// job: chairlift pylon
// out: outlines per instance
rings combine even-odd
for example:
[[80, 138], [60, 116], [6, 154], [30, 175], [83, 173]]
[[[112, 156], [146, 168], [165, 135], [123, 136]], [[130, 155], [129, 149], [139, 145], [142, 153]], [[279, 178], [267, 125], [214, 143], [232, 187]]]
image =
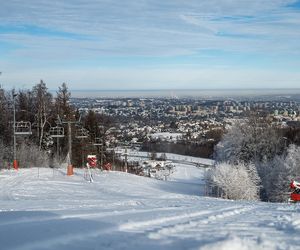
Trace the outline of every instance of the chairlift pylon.
[[16, 122], [15, 125], [15, 135], [31, 135], [32, 133], [31, 127], [31, 123], [27, 121], [19, 121], [21, 122]]

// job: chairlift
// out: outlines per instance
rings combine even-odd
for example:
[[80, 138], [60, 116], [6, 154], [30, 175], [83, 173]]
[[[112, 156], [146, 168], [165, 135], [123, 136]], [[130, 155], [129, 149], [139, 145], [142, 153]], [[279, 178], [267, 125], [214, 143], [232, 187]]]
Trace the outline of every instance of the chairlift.
[[61, 138], [65, 136], [64, 129], [65, 128], [57, 126], [55, 127], [51, 127], [49, 132], [51, 137], [54, 138]]
[[103, 145], [103, 141], [102, 138], [96, 137], [93, 144], [95, 146], [99, 146]]
[[31, 135], [32, 133], [31, 127], [31, 123], [27, 121], [19, 121], [21, 122], [16, 122], [15, 125], [15, 135]]
[[89, 131], [86, 129], [82, 127], [77, 127], [75, 133], [75, 138], [80, 139], [84, 139], [89, 137]]

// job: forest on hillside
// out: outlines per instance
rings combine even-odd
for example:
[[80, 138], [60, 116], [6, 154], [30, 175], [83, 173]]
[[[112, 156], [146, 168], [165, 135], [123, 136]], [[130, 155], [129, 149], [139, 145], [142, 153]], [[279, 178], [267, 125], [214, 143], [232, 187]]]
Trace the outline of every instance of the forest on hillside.
[[[0, 87], [0, 160], [0, 168], [4, 168], [11, 167], [14, 157], [16, 157], [21, 168], [24, 167], [54, 166], [66, 160], [69, 148], [68, 140], [70, 135], [72, 139], [72, 163], [78, 167], [82, 167], [84, 163], [83, 157], [87, 154], [99, 154], [104, 150], [105, 144], [105, 136], [107, 136], [108, 129], [112, 127], [113, 122], [111, 118], [96, 113], [91, 110], [86, 113], [81, 113], [70, 104], [70, 100], [71, 94], [66, 83], [61, 84], [57, 91], [55, 97], [50, 93], [45, 82], [41, 80], [40, 83], [36, 84], [32, 89], [14, 89], [7, 91]], [[14, 144], [16, 145], [16, 156], [14, 156]], [[15, 120], [15, 132], [14, 129], [14, 118]], [[94, 145], [97, 141], [98, 147]], [[14, 143], [14, 133], [16, 138]], [[70, 123], [70, 131], [68, 128]]]

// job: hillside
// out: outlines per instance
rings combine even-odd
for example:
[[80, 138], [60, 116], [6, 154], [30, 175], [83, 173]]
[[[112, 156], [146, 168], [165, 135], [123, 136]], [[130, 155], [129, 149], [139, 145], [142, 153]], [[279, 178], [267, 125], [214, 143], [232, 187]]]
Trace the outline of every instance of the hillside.
[[294, 249], [300, 249], [298, 242], [300, 227], [299, 207], [297, 205], [264, 203], [260, 202], [255, 203], [225, 200], [203, 197], [203, 191], [201, 185], [202, 170], [192, 166], [177, 165], [177, 169], [170, 181], [166, 182], [119, 172], [94, 172], [95, 181], [91, 184], [83, 179], [84, 170], [76, 170], [76, 174], [71, 177], [66, 177], [64, 169], [54, 170], [44, 168], [40, 169], [22, 169], [18, 172], [6, 171], [0, 171], [0, 249], [158, 249]]

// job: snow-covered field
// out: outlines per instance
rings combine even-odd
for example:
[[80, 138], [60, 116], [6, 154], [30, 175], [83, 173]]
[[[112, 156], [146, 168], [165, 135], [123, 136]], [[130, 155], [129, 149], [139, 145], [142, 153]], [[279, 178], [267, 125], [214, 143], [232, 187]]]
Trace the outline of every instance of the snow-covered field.
[[0, 171], [0, 249], [73, 249], [211, 249], [300, 249], [299, 239], [300, 227], [300, 210], [297, 205], [264, 203], [260, 202], [255, 203], [225, 200], [203, 197], [203, 191], [198, 183], [202, 181], [203, 170], [192, 166], [178, 165], [171, 181], [166, 182], [119, 172], [94, 172], [95, 181], [91, 184], [83, 179], [83, 170], [75, 169], [75, 175], [71, 177], [65, 176], [65, 169], [53, 171], [45, 168], [40, 169], [38, 178], [38, 169], [22, 169], [18, 172], [8, 171]]
[[[183, 155], [176, 154], [170, 153], [165, 153], [167, 160], [174, 161], [179, 161], [187, 163], [198, 164], [208, 165], [210, 166], [214, 164], [214, 160], [209, 159]], [[141, 161], [148, 157], [149, 152], [135, 150], [133, 149], [127, 149], [128, 159], [128, 161]], [[125, 157], [125, 149], [120, 147], [115, 149], [117, 154], [121, 154], [121, 158], [124, 159]], [[156, 153], [158, 157], [160, 157], [162, 153]]]

